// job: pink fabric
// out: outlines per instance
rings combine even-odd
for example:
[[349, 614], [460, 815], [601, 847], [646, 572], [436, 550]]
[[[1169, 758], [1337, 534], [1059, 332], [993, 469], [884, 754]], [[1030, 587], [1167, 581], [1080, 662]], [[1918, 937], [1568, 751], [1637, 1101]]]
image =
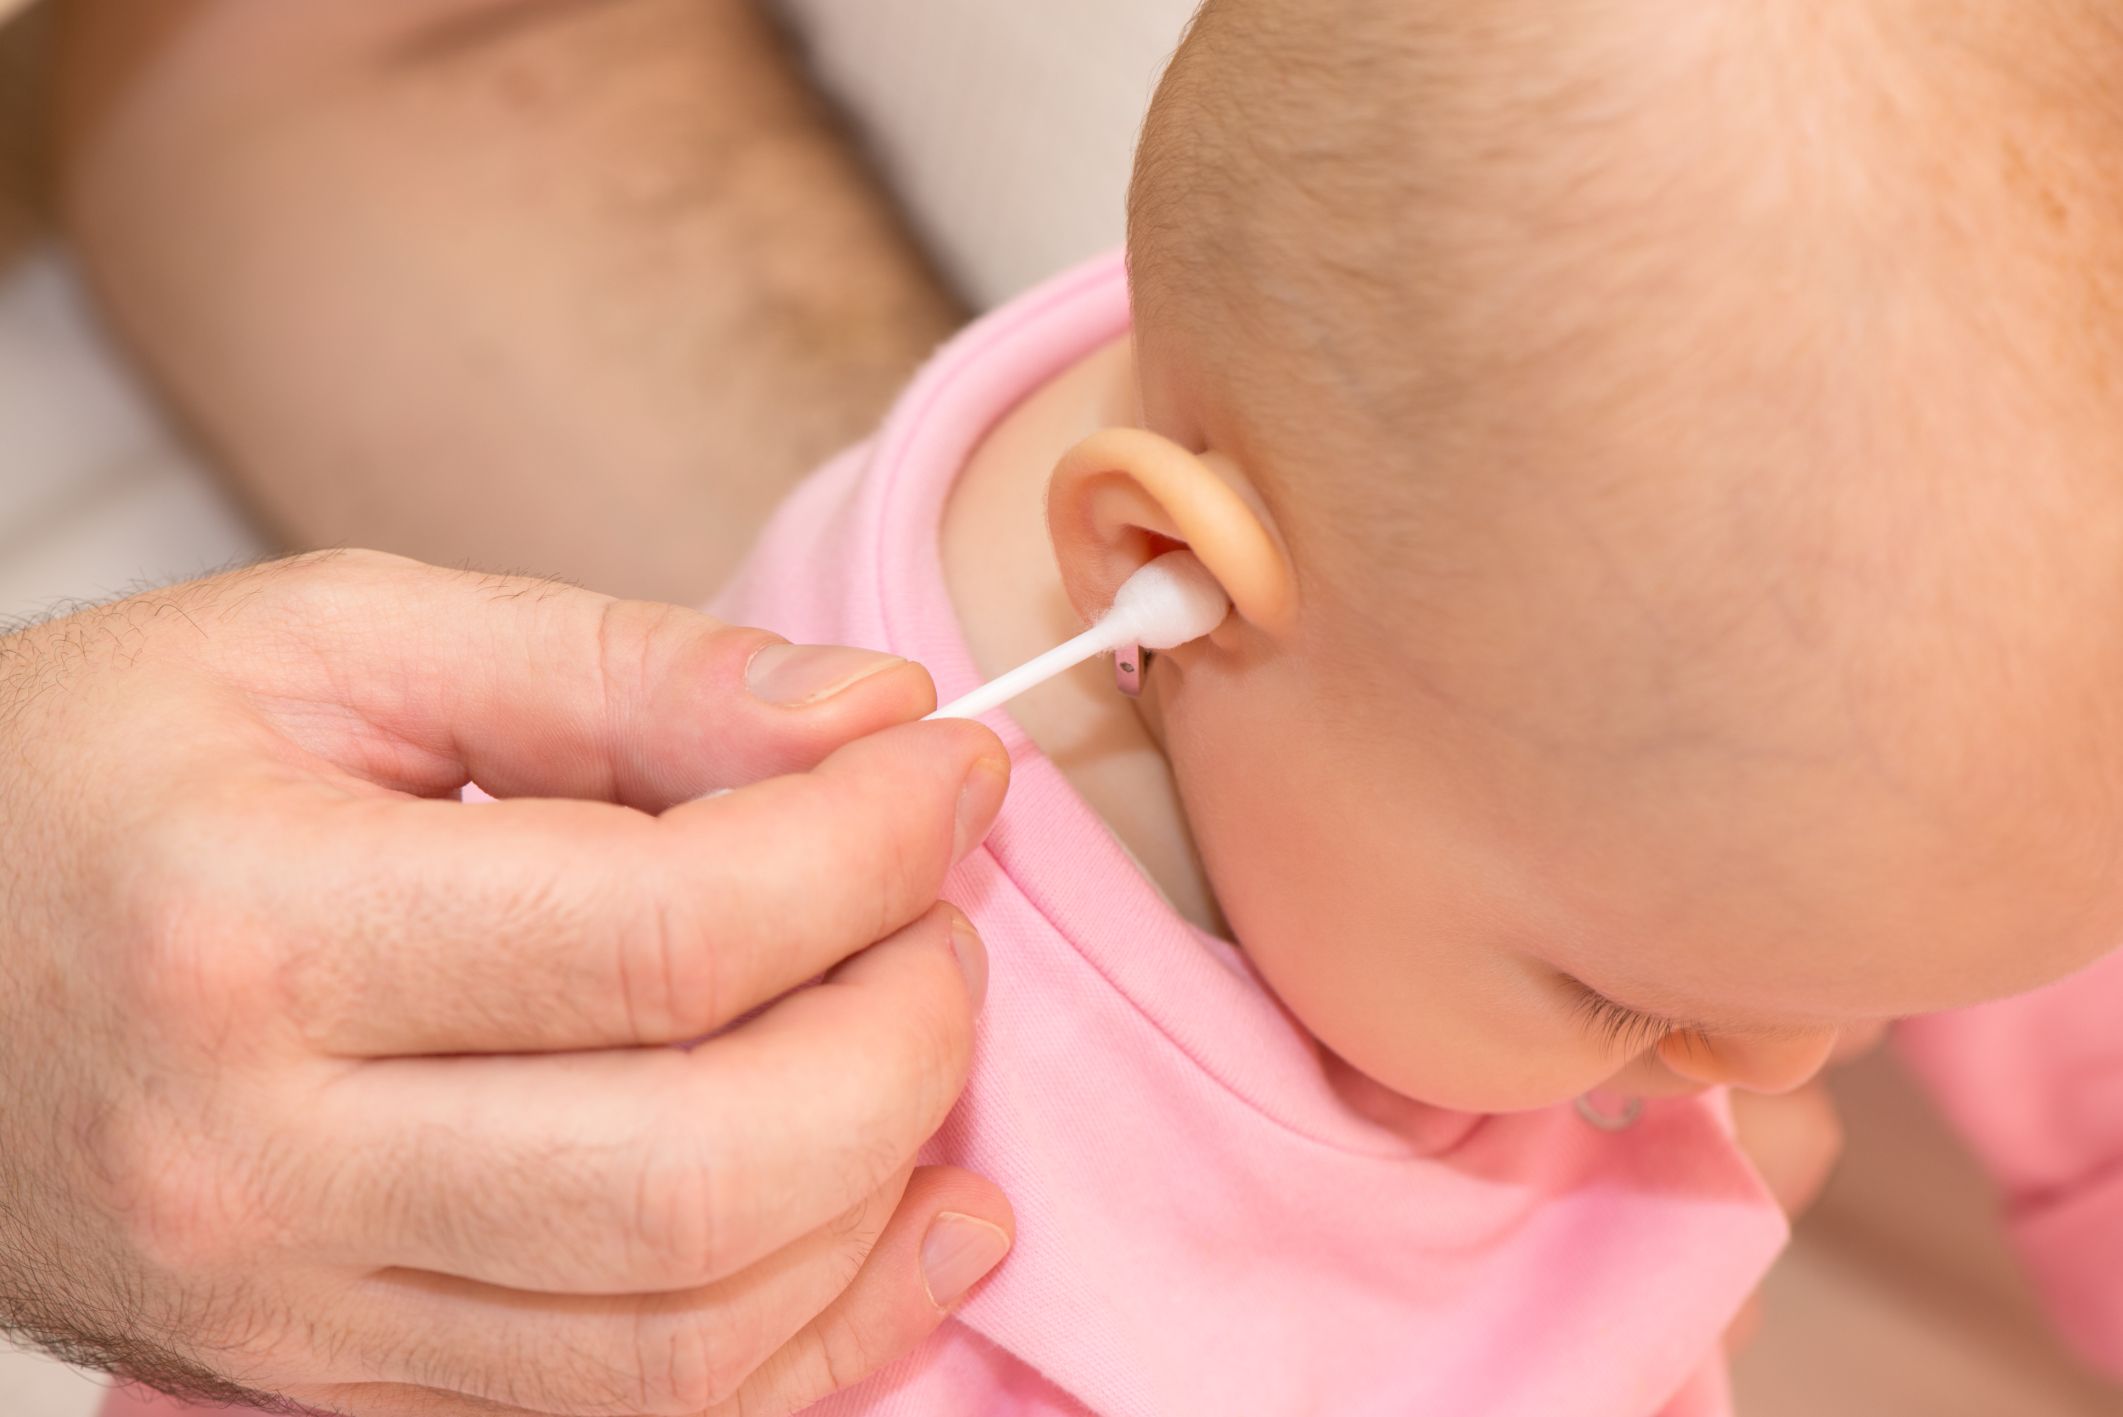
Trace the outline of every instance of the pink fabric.
[[[1653, 1103], [1629, 1132], [1596, 1132], [1567, 1109], [1491, 1117], [1354, 1106], [1316, 1046], [1258, 982], [1239, 953], [1178, 918], [1057, 771], [1009, 721], [995, 717], [1016, 762], [1012, 795], [990, 840], [955, 871], [946, 893], [981, 925], [992, 964], [969, 1090], [925, 1158], [974, 1167], [1006, 1186], [1020, 1217], [1016, 1251], [926, 1347], [816, 1411], [837, 1416], [1281, 1414], [1479, 1414], [1494, 1417], [1710, 1417], [1730, 1410], [1717, 1347], [1721, 1331], [1784, 1241], [1784, 1221], [1735, 1147], [1718, 1098]], [[978, 682], [938, 568], [938, 523], [947, 493], [977, 439], [1023, 396], [1128, 325], [1123, 268], [1111, 258], [1062, 277], [970, 329], [932, 362], [871, 444], [841, 457], [793, 495], [716, 611], [798, 639], [885, 648], [928, 665], [946, 699]]]
[[1903, 1054], [2002, 1187], [2009, 1232], [2061, 1330], [2091, 1362], [2123, 1380], [2123, 950], [2065, 980], [2027, 995], [1975, 1008], [1911, 1021], [1897, 1032]]

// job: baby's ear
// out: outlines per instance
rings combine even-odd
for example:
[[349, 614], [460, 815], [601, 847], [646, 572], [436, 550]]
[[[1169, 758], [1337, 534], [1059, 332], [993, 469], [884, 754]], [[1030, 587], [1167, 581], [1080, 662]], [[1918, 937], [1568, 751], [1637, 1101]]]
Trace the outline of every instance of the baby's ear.
[[1196, 454], [1155, 433], [1136, 428], [1108, 428], [1089, 436], [1063, 456], [1049, 480], [1047, 520], [1063, 583], [1074, 607], [1087, 623], [1106, 611], [1121, 584], [1147, 561], [1183, 545], [1192, 550], [1222, 585], [1240, 618], [1271, 632], [1287, 628], [1296, 613], [1295, 580], [1291, 565], [1264, 512], [1255, 503], [1241, 468], [1215, 452]]

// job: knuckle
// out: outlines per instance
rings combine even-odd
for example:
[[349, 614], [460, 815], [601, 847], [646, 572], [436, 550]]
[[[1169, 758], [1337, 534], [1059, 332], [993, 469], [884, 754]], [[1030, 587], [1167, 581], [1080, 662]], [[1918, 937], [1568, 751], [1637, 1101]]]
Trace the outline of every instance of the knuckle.
[[683, 613], [679, 607], [637, 600], [611, 599], [600, 605], [595, 637], [598, 669], [609, 705], [636, 706], [650, 697], [655, 681], [655, 652], [661, 628]]
[[99, 1159], [103, 1195], [128, 1249], [143, 1264], [161, 1274], [191, 1278], [238, 1269], [252, 1253], [250, 1226], [240, 1200], [242, 1188], [227, 1170], [195, 1145], [172, 1144], [163, 1129], [136, 1122], [116, 1126]]
[[679, 891], [653, 889], [641, 893], [631, 913], [631, 924], [618, 932], [616, 969], [619, 993], [629, 1034], [638, 1042], [678, 1042], [705, 1032], [718, 1023], [721, 990], [715, 960]]
[[[661, 671], [665, 668], [663, 650], [669, 641], [663, 627], [688, 613], [677, 606], [645, 601], [606, 599], [597, 611], [594, 633], [596, 686], [603, 720], [615, 729], [639, 721], [655, 698]], [[639, 782], [639, 766], [613, 755], [604, 763], [608, 781], [614, 789], [624, 791]], [[605, 737], [612, 742], [628, 735], [617, 730]]]
[[882, 1218], [872, 1213], [876, 1210], [874, 1193], [862, 1202], [839, 1213], [827, 1223], [824, 1233], [833, 1244], [833, 1253], [844, 1258], [854, 1256], [859, 1264], [861, 1255], [866, 1254], [882, 1227]]
[[718, 1206], [721, 1174], [700, 1145], [671, 1139], [688, 1135], [692, 1129], [680, 1125], [662, 1128], [663, 1136], [649, 1151], [636, 1180], [628, 1227], [635, 1268], [659, 1288], [683, 1288], [706, 1284], [722, 1276], [726, 1252], [725, 1229]]
[[860, 1381], [895, 1355], [888, 1326], [856, 1309], [852, 1309], [819, 1326], [818, 1337], [819, 1357], [829, 1391], [839, 1391]]
[[249, 578], [257, 594], [268, 600], [278, 613], [304, 619], [333, 617], [343, 611], [349, 591], [401, 575], [418, 564], [405, 558], [371, 550], [348, 548], [299, 553], [255, 567]]
[[640, 1376], [635, 1401], [645, 1411], [677, 1417], [714, 1408], [734, 1398], [758, 1363], [758, 1336], [732, 1323], [729, 1316], [718, 1312], [687, 1312], [646, 1316], [635, 1323], [633, 1369]]
[[835, 1295], [845, 1290], [857, 1277], [880, 1238], [896, 1206], [901, 1187], [894, 1186], [873, 1193], [861, 1203], [844, 1212], [828, 1225], [827, 1235], [832, 1243], [821, 1259], [819, 1267], [829, 1275]]
[[151, 829], [140, 836], [121, 891], [124, 938], [118, 974], [136, 1016], [154, 1020], [157, 1028], [183, 1030], [202, 1037], [234, 1037], [224, 1025], [232, 1017], [252, 1012], [271, 972], [230, 903], [241, 898], [240, 882], [232, 882], [197, 850], [196, 836]]
[[270, 564], [268, 568], [292, 580], [306, 580], [314, 584], [342, 583], [370, 580], [379, 575], [396, 574], [419, 568], [419, 563], [407, 557], [371, 549], [350, 547], [325, 549], [290, 555]]
[[255, 990], [267, 995], [272, 1017], [283, 1020], [314, 1043], [324, 1041], [339, 1022], [350, 1015], [358, 1016], [369, 1004], [360, 971], [350, 950], [317, 941], [289, 946], [270, 966], [270, 979], [241, 981], [245, 993]]
[[[831, 1163], [843, 1184], [842, 1194], [850, 1196], [874, 1192], [907, 1166], [926, 1134], [926, 1118], [922, 1129], [904, 1124], [906, 1119], [896, 1116], [889, 1122], [851, 1130], [831, 1152]], [[844, 1279], [852, 1279], [883, 1231], [881, 1223], [874, 1231], [853, 1224], [831, 1236], [836, 1267], [843, 1264], [848, 1268]]]
[[274, 664], [318, 666], [317, 636], [353, 627], [372, 632], [397, 619], [442, 573], [398, 555], [359, 549], [330, 549], [299, 554], [249, 567], [199, 584], [189, 606], [192, 616], [235, 629], [248, 659], [266, 652]]
[[749, 1383], [738, 1390], [731, 1399], [710, 1409], [706, 1417], [782, 1417], [803, 1409], [845, 1386], [835, 1381], [819, 1324], [799, 1332], [776, 1358], [773, 1382]]

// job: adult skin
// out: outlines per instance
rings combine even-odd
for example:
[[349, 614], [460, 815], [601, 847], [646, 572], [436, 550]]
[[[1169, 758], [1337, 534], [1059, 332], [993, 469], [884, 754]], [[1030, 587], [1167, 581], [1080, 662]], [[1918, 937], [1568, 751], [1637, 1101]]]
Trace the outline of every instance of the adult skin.
[[767, 21], [749, 0], [396, 0], [390, 4], [287, 5], [277, 0], [70, 0], [58, 14], [62, 215], [109, 313], [272, 530], [291, 547], [367, 545], [432, 561], [558, 574], [608, 592], [698, 603], [717, 588], [793, 480], [869, 430], [909, 372], [962, 318]]
[[[987, 966], [970, 925], [936, 897], [945, 869], [984, 834], [1005, 792], [1007, 757], [978, 725], [910, 723], [934, 704], [926, 673], [889, 655], [786, 645], [687, 611], [537, 582], [445, 572], [373, 553], [323, 554], [144, 595], [0, 639], [0, 1080], [0, 1320], [61, 1353], [203, 1398], [264, 1401], [267, 1393], [358, 1414], [779, 1412], [816, 1399], [918, 1341], [1008, 1246], [1010, 1211], [989, 1182], [910, 1162], [960, 1089]], [[470, 779], [505, 800], [470, 806], [450, 799]]]

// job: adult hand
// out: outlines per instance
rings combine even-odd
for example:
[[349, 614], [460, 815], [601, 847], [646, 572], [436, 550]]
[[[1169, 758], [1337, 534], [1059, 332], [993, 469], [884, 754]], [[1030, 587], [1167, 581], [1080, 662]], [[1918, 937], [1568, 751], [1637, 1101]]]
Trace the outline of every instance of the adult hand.
[[[944, 870], [986, 831], [1004, 792], [1008, 763], [993, 735], [969, 723], [910, 724], [934, 698], [919, 667], [857, 650], [800, 648], [687, 611], [349, 552], [277, 563], [123, 601], [0, 641], [0, 1321], [59, 1351], [197, 1396], [270, 1393], [358, 1414], [779, 1412], [810, 1402], [914, 1345], [1009, 1245], [1008, 1204], [979, 1177], [909, 1164], [961, 1087], [986, 958], [962, 915], [935, 901]], [[472, 806], [449, 799], [470, 778], [505, 800]]]

